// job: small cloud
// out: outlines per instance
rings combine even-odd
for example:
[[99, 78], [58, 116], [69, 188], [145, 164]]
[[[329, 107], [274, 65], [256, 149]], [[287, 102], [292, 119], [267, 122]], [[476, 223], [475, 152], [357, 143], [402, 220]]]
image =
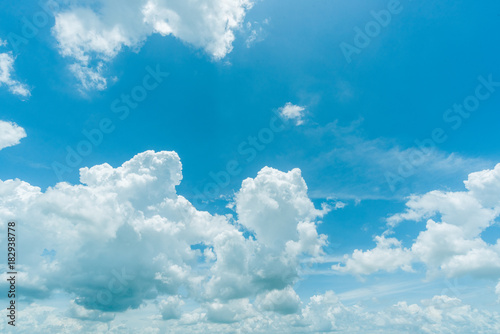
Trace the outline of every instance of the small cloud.
[[[13, 65], [15, 60], [11, 52], [6, 53], [0, 53], [0, 86], [6, 85], [11, 93], [25, 97], [27, 97], [31, 95], [29, 88], [24, 84], [12, 78], [14, 71]], [[5, 45], [5, 41], [0, 40], [0, 46]]]
[[86, 91], [95, 90], [101, 91], [107, 89], [107, 80], [102, 75], [103, 68], [103, 64], [101, 61], [95, 68], [84, 66], [79, 63], [72, 64], [69, 68], [70, 70], [81, 83], [81, 91], [82, 93]]
[[21, 139], [27, 136], [24, 129], [13, 122], [0, 121], [0, 150], [7, 147], [12, 146], [19, 144]]
[[326, 199], [328, 200], [326, 201], [331, 201], [333, 202], [333, 206], [332, 209], [335, 210], [342, 209], [347, 206], [347, 203], [343, 202], [339, 200], [337, 200], [333, 197], [328, 196]]
[[344, 208], [347, 204], [343, 202], [339, 201], [337, 201], [334, 206], [334, 208], [335, 210]]
[[266, 32], [264, 28], [263, 29], [263, 25], [268, 25], [269, 23], [269, 19], [264, 19], [261, 23], [257, 22], [247, 22], [246, 26], [246, 30], [249, 32], [249, 36], [247, 38], [245, 42], [245, 43], [248, 49], [249, 48], [254, 44], [260, 42], [264, 40], [266, 36]]
[[291, 102], [287, 102], [284, 107], [279, 108], [280, 116], [285, 119], [290, 120], [294, 120], [296, 125], [300, 125], [304, 123], [304, 120], [303, 120], [305, 108], [301, 106], [295, 105], [294, 106]]

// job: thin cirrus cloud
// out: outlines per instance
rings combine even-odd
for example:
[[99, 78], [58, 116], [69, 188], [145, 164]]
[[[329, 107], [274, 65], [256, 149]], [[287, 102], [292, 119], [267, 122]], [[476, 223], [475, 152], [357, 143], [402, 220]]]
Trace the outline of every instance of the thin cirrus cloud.
[[62, 56], [72, 59], [75, 63], [69, 67], [85, 90], [104, 90], [107, 85], [107, 80], [103, 73], [103, 66], [126, 47], [137, 51], [151, 34], [157, 33], [163, 36], [173, 36], [190, 45], [204, 50], [215, 59], [224, 58], [232, 49], [232, 44], [235, 38], [234, 31], [240, 28], [247, 11], [252, 7], [253, 0], [221, 0], [187, 1], [180, 0], [170, 1], [163, 0], [129, 1], [96, 1], [92, 8], [84, 1], [75, 1], [69, 8], [55, 14], [55, 24], [52, 31], [58, 43], [59, 50]]
[[[435, 186], [436, 182], [454, 182], [468, 173], [486, 168], [492, 164], [490, 160], [462, 156], [458, 154], [445, 152], [437, 146], [430, 149], [414, 145], [406, 148], [399, 145], [393, 139], [383, 138], [369, 139], [360, 129], [361, 121], [356, 121], [347, 126], [342, 126], [335, 122], [322, 126], [304, 128], [304, 133], [309, 140], [302, 144], [307, 150], [319, 152], [303, 167], [304, 173], [311, 172], [322, 176], [320, 184], [313, 184], [314, 190], [312, 197], [354, 198], [361, 199], [390, 199], [397, 198], [403, 200], [407, 193], [422, 193], [429, 190], [429, 185]], [[319, 147], [318, 143], [324, 144]]]
[[19, 144], [21, 139], [27, 137], [25, 130], [14, 122], [8, 122], [0, 120], [0, 150], [1, 150], [7, 147], [13, 146]]

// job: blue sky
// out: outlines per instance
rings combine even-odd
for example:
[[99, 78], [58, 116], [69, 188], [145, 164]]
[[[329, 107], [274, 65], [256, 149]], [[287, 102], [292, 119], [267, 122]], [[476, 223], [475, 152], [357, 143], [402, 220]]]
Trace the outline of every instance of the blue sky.
[[[26, 318], [39, 333], [66, 322], [83, 332], [114, 332], [147, 328], [151, 332], [319, 332], [338, 331], [348, 333], [478, 331], [498, 333], [500, 283], [498, 228], [500, 177], [499, 131], [500, 81], [498, 54], [499, 2], [442, 1], [438, 4], [423, 4], [413, 1], [300, 1], [204, 0], [187, 4], [181, 1], [72, 1], [4, 3], [0, 4], [0, 197], [0, 225], [14, 219], [28, 237], [20, 240], [22, 272], [19, 329]], [[143, 263], [131, 269], [145, 272], [105, 307], [87, 302], [104, 288], [115, 263]], [[148, 261], [125, 249], [141, 249], [148, 244]], [[481, 315], [481, 324], [463, 311], [466, 304]], [[58, 314], [51, 324], [43, 317], [48, 311]], [[287, 277], [276, 278], [272, 268], [280, 267]], [[379, 322], [373, 320], [373, 311], [384, 309]], [[228, 296], [223, 287], [235, 283], [236, 287]], [[94, 268], [89, 264], [100, 256], [103, 262]], [[344, 319], [358, 316], [355, 327]], [[67, 283], [53, 282], [55, 272]], [[98, 276], [85, 277], [85, 268]], [[330, 312], [335, 306], [343, 311], [337, 314]], [[52, 229], [60, 231], [52, 241]], [[255, 327], [255, 320], [268, 324]], [[245, 271], [235, 264], [246, 263]], [[400, 317], [408, 322], [390, 321]], [[92, 143], [85, 134], [94, 134]]]

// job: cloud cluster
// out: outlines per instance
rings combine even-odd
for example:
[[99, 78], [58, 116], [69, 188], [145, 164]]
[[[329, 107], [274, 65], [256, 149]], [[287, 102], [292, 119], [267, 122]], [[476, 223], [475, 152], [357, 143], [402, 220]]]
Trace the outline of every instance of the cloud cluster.
[[[373, 332], [396, 333], [443, 333], [498, 332], [499, 314], [474, 309], [455, 298], [440, 295], [413, 305], [403, 301], [383, 310], [371, 311], [359, 305], [345, 305], [331, 290], [302, 301], [293, 288], [300, 276], [301, 262], [320, 260], [327, 238], [316, 231], [320, 220], [330, 209], [327, 205], [318, 210], [307, 195], [307, 187], [298, 168], [285, 173], [265, 166], [255, 177], [244, 180], [234, 199], [236, 215], [221, 216], [198, 210], [175, 190], [182, 180], [182, 167], [177, 153], [145, 151], [116, 168], [106, 164], [80, 169], [80, 184], [59, 183], [45, 191], [19, 180], [0, 181], [0, 228], [5, 228], [5, 222], [15, 219], [22, 241], [18, 247], [24, 259], [19, 266], [18, 288], [23, 291], [22, 299], [30, 304], [20, 311], [19, 329], [27, 333], [61, 332], [106, 333], [160, 332], [183, 333], [230, 333], [234, 332], [273, 333], [337, 332], [360, 333]], [[495, 190], [499, 185], [500, 165], [493, 170], [471, 174], [466, 184], [468, 191], [463, 193], [432, 193], [411, 199], [407, 211], [389, 219], [393, 225], [405, 220], [432, 216], [437, 211], [448, 223], [430, 221], [411, 249], [403, 248], [399, 239], [382, 236], [376, 238], [377, 248], [364, 252], [358, 251], [337, 269], [360, 275], [382, 270], [407, 269], [416, 258], [430, 266], [454, 275], [463, 271], [485, 273], [498, 263], [492, 255], [498, 249], [479, 240], [480, 232], [489, 226], [496, 216], [498, 201]], [[66, 306], [39, 306], [57, 295], [69, 301]], [[469, 205], [460, 201], [466, 194]], [[0, 329], [9, 332], [3, 322]]]
[[421, 221], [426, 220], [426, 226], [409, 248], [404, 248], [398, 240], [394, 238], [385, 239], [385, 235], [376, 237], [377, 245], [374, 249], [365, 251], [357, 250], [351, 255], [347, 257], [344, 265], [336, 265], [334, 269], [359, 275], [368, 274], [378, 270], [392, 271], [398, 268], [409, 270], [412, 263], [422, 263], [426, 265], [428, 277], [433, 277], [442, 274], [448, 277], [457, 277], [467, 275], [498, 280], [500, 276], [500, 242], [491, 244], [482, 239], [482, 233], [495, 223], [500, 214], [500, 163], [494, 169], [477, 172], [469, 174], [468, 180], [464, 181], [466, 191], [449, 192], [433, 191], [420, 196], [411, 196], [406, 204], [407, 208], [405, 212], [393, 216], [388, 219], [389, 226], [393, 227], [404, 221]]
[[0, 121], [0, 150], [4, 148], [19, 144], [21, 139], [26, 137], [26, 133], [24, 129], [13, 122]]
[[[500, 331], [500, 315], [494, 312], [482, 311], [465, 304], [459, 299], [441, 295], [412, 304], [402, 301], [384, 309], [370, 310], [358, 305], [348, 306], [342, 303], [332, 291], [328, 291], [323, 294], [314, 295], [296, 313], [287, 314], [293, 308], [281, 308], [286, 312], [282, 313], [272, 312], [264, 307], [259, 309], [246, 300], [235, 300], [228, 304], [215, 303], [206, 308], [197, 308], [179, 316], [173, 307], [180, 305], [174, 297], [159, 305], [163, 317], [148, 317], [146, 324], [138, 321], [144, 314], [134, 316], [130, 311], [124, 314], [124, 318], [119, 317], [104, 319], [95, 319], [95, 314], [72, 304], [70, 312], [63, 312], [55, 307], [43, 306], [33, 303], [21, 311], [19, 327], [16, 333], [143, 333], [253, 333], [327, 333], [332, 332], [361, 334], [365, 333], [410, 334], [453, 333], [462, 334], [477, 333], [494, 334]], [[5, 322], [0, 324], [0, 330], [10, 334]], [[289, 296], [282, 297], [275, 296], [271, 298], [280, 298], [284, 301], [296, 299]], [[135, 322], [129, 325], [130, 317]]]
[[20, 180], [0, 181], [0, 224], [4, 228], [7, 221], [16, 221], [23, 242], [17, 247], [24, 258], [18, 270], [20, 276], [19, 287], [28, 300], [49, 298], [58, 291], [74, 296], [73, 317], [89, 319], [102, 319], [100, 312], [122, 312], [128, 309], [136, 309], [148, 302], [158, 300], [162, 319], [180, 319], [182, 306], [189, 300], [204, 309], [210, 321], [218, 323], [237, 322], [252, 314], [250, 299], [257, 298], [262, 309], [282, 314], [297, 312], [299, 303], [292, 286], [298, 280], [301, 259], [321, 256], [327, 236], [317, 234], [316, 225], [319, 219], [328, 212], [329, 208], [316, 209], [307, 194], [307, 187], [298, 168], [286, 173], [266, 167], [254, 178], [245, 180], [235, 199], [235, 206], [238, 217], [215, 215], [197, 209], [175, 190], [182, 180], [182, 167], [177, 153], [145, 151], [116, 168], [104, 164], [80, 170], [80, 184], [59, 183], [45, 191]]
[[[14, 79], [13, 80], [14, 70], [14, 66], [13, 68], [15, 58], [10, 51], [5, 53], [0, 53], [0, 86], [4, 85], [8, 88], [11, 93], [25, 97], [29, 97], [31, 93], [28, 87], [24, 84]], [[0, 46], [3, 45], [0, 39]]]
[[53, 33], [58, 43], [61, 55], [74, 59], [75, 63], [70, 68], [82, 83], [83, 89], [105, 89], [107, 81], [102, 72], [103, 64], [113, 58], [126, 47], [135, 50], [139, 49], [149, 35], [156, 33], [165, 36], [170, 35], [190, 45], [204, 50], [215, 59], [223, 59], [232, 49], [232, 44], [235, 38], [234, 31], [241, 26], [247, 10], [251, 8], [253, 0], [201, 0], [191, 1], [175, 0], [107, 1], [97, 0], [91, 2], [71, 1], [69, 7], [55, 14], [55, 23]]

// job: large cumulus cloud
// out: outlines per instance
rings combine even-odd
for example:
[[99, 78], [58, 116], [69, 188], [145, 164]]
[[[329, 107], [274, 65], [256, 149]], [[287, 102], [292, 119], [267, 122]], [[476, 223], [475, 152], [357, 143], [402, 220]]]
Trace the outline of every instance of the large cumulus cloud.
[[[234, 200], [238, 217], [215, 215], [197, 210], [188, 200], [175, 192], [182, 179], [182, 166], [177, 153], [147, 151], [137, 155], [117, 168], [104, 164], [80, 170], [80, 184], [59, 183], [45, 191], [20, 180], [0, 181], [0, 213], [1, 229], [9, 221], [16, 221], [22, 240], [18, 246], [23, 258], [18, 268], [20, 277], [26, 277], [18, 283], [28, 300], [49, 298], [60, 291], [74, 297], [74, 307], [78, 306], [80, 311], [72, 314], [87, 314], [87, 310], [101, 312], [122, 312], [128, 309], [135, 309], [149, 301], [160, 301], [160, 312], [165, 319], [181, 317], [180, 307], [188, 300], [201, 306], [215, 322], [239, 320], [241, 315], [237, 312], [234, 317], [226, 314], [236, 304], [247, 310], [248, 299], [259, 298], [264, 309], [284, 313], [298, 311], [297, 297], [291, 287], [297, 281], [302, 258], [320, 256], [327, 237], [317, 233], [316, 223], [329, 209], [316, 209], [307, 195], [307, 188], [298, 168], [287, 173], [266, 167], [253, 179], [246, 179]], [[99, 313], [91, 313], [91, 317], [99, 317]]]

